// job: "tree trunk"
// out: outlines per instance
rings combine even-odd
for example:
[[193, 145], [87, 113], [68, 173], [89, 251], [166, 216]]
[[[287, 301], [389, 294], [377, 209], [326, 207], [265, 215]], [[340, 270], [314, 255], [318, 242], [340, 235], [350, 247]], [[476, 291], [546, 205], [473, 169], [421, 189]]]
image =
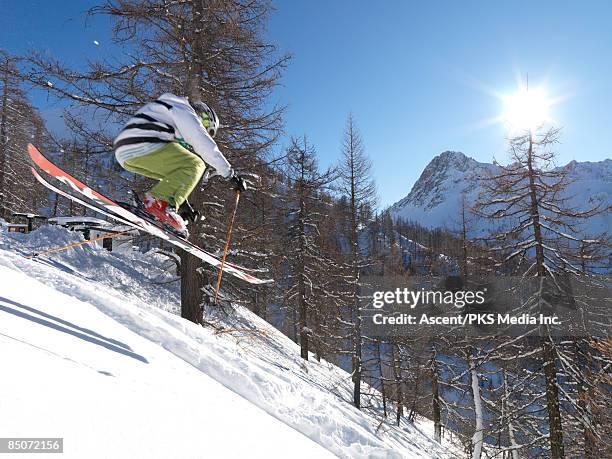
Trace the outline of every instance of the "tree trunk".
[[360, 408], [360, 387], [362, 376], [362, 369], [361, 367], [362, 363], [361, 356], [362, 352], [361, 333], [361, 318], [359, 305], [357, 304], [354, 318], [353, 343], [354, 347], [353, 354], [353, 378], [354, 386], [353, 397], [354, 405], [358, 408]]
[[306, 360], [310, 359], [309, 358], [309, 333], [307, 325], [307, 310], [305, 298], [301, 295], [305, 295], [305, 287], [304, 282], [301, 275], [300, 277], [299, 286], [299, 318], [300, 322], [299, 327], [300, 339], [301, 357]]
[[8, 89], [9, 80], [8, 59], [5, 63], [3, 85], [2, 104], [0, 116], [0, 217], [5, 218], [7, 214], [5, 194], [5, 173], [7, 157], [6, 153], [6, 149], [8, 141], [7, 135], [8, 97], [9, 87]]
[[55, 197], [53, 203], [52, 217], [56, 217], [57, 216], [59, 201], [59, 194], [55, 193]]
[[259, 301], [259, 296], [257, 292], [255, 292], [252, 298], [253, 310], [254, 314], [265, 319], [266, 318], [261, 315], [261, 309]]
[[413, 394], [410, 411], [408, 415], [409, 422], [415, 422], [417, 411], [416, 413], [417, 408], [418, 392], [419, 392], [421, 373], [420, 368], [416, 376], [416, 380], [414, 381], [413, 390]]
[[530, 211], [534, 233], [536, 260], [537, 276], [545, 276], [546, 272], [543, 241], [542, 232], [540, 221], [539, 208], [539, 203], [537, 197], [537, 191], [535, 181], [535, 174], [533, 168], [533, 143], [532, 136], [530, 133], [529, 141], [529, 145], [527, 165], [529, 181], [530, 203], [531, 208]]
[[396, 418], [396, 422], [399, 427], [401, 419], [403, 413], [403, 393], [402, 386], [401, 363], [401, 356], [399, 351], [399, 347], [394, 343], [392, 343], [392, 356], [394, 376], [396, 388], [397, 407]]
[[304, 223], [305, 215], [305, 205], [303, 193], [304, 193], [303, 185], [304, 181], [304, 159], [305, 151], [302, 151], [300, 164], [301, 166], [301, 180], [299, 185], [299, 192], [300, 206], [298, 218], [299, 239], [298, 270], [298, 294], [299, 316], [299, 326], [300, 340], [301, 356], [304, 360], [308, 360], [309, 356], [309, 338], [306, 295], [306, 284], [305, 280], [306, 274], [305, 260], [304, 260], [306, 249], [306, 231]]
[[[594, 459], [598, 456], [597, 445], [597, 439], [593, 416], [588, 389], [588, 382], [591, 376], [591, 370], [590, 363], [581, 365], [580, 373], [581, 380], [577, 381], [578, 398], [579, 412], [582, 419], [583, 427], [584, 449], [584, 455], [585, 459]], [[576, 340], [575, 344], [578, 364], [580, 365], [582, 352], [580, 341]]]
[[[181, 249], [180, 253], [181, 263], [181, 316], [190, 321], [201, 324], [203, 319], [202, 308], [202, 287], [209, 279], [203, 279], [198, 270], [202, 265], [201, 260]], [[194, 33], [191, 42], [193, 53], [198, 55], [199, 59], [194, 59], [188, 63], [185, 92], [193, 99], [199, 99], [202, 85], [202, 77], [204, 70], [202, 60], [205, 55], [200, 33]], [[202, 23], [205, 19], [204, 5], [202, 1], [194, 1], [192, 9], [193, 23], [196, 30], [203, 30]], [[194, 209], [202, 211], [203, 192], [198, 185], [190, 196], [190, 202]], [[191, 240], [194, 244], [202, 246], [203, 242], [200, 235], [201, 226], [198, 220], [190, 225]]]
[[504, 391], [504, 400], [503, 407], [507, 417], [508, 436], [510, 449], [510, 457], [513, 459], [519, 459], [518, 445], [516, 439], [514, 424], [511, 418], [511, 414], [508, 412], [510, 411], [508, 383], [506, 370], [502, 368]]
[[[558, 395], [556, 361], [556, 353], [552, 342], [547, 338], [543, 336], [543, 364], [546, 383], [546, 396], [549, 421], [551, 456], [552, 459], [560, 459], [564, 457], [563, 437], [559, 402]], [[533, 140], [530, 132], [527, 166], [528, 170], [532, 225], [534, 232], [537, 276], [542, 278], [546, 276], [547, 272], [545, 264], [544, 247], [539, 211], [539, 203], [537, 199], [537, 191], [535, 181], [535, 174], [533, 168]], [[542, 295], [542, 288], [539, 293]]]
[[[199, 275], [198, 269], [202, 267], [202, 261], [198, 258], [183, 250], [179, 250], [179, 254], [181, 262], [181, 317], [199, 324], [203, 323], [203, 309], [202, 307], [203, 297], [202, 286], [208, 284], [208, 276]], [[196, 245], [203, 245], [200, 235], [200, 226], [199, 222], [194, 222], [190, 225], [191, 239]], [[202, 197], [203, 192], [197, 187], [190, 197], [191, 204], [196, 209], [201, 209]]]
[[[353, 353], [352, 366], [353, 372], [354, 394], [353, 392], [354, 405], [358, 408], [360, 408], [360, 387], [362, 376], [362, 359], [361, 314], [359, 302], [359, 288], [357, 283], [359, 278], [356, 253], [353, 256], [353, 279], [355, 283], [354, 288], [353, 303]], [[354, 247], [352, 251], [356, 251]]]
[[379, 369], [379, 376], [381, 387], [380, 391], [381, 391], [383, 407], [383, 412], [385, 419], [387, 416], [386, 390], [385, 386], [383, 370], [383, 364], [381, 350], [381, 345], [380, 338], [377, 338], [376, 341], [377, 353]]
[[543, 362], [546, 384], [546, 392], [547, 408], [549, 420], [551, 459], [558, 459], [564, 458], [564, 450], [562, 428], [561, 418], [558, 394], [556, 360], [556, 352], [551, 342], [547, 339], [543, 337]]
[[476, 362], [472, 352], [470, 350], [470, 355], [468, 356], [470, 372], [471, 385], [474, 403], [475, 421], [475, 430], [472, 439], [473, 448], [472, 455], [472, 459], [481, 459], [483, 443], [484, 439], [483, 406], [479, 385], [479, 379], [476, 366]]
[[438, 379], [438, 371], [434, 353], [432, 360], [431, 376], [432, 378], [432, 408], [434, 427], [434, 440], [439, 443], [441, 443], [441, 433], [442, 429], [441, 422], [441, 408], [439, 388]]

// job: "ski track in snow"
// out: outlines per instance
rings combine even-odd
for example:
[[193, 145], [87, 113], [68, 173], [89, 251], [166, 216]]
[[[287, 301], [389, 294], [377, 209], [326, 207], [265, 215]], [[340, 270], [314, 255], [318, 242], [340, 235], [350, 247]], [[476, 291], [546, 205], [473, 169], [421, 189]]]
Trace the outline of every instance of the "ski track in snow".
[[[65, 457], [181, 457], [310, 457], [375, 458], [457, 458], [459, 453], [451, 444], [442, 448], [431, 439], [432, 422], [403, 423], [401, 429], [381, 420], [377, 405], [368, 412], [358, 410], [348, 403], [351, 398], [350, 375], [329, 363], [301, 360], [298, 346], [263, 320], [244, 308], [236, 308], [230, 315], [214, 317], [225, 329], [221, 334], [185, 321], [175, 314], [178, 309], [177, 284], [153, 285], [142, 280], [163, 275], [155, 265], [167, 260], [163, 256], [129, 251], [121, 256], [95, 247], [79, 247], [33, 261], [24, 259], [21, 255], [75, 240], [79, 236], [61, 228], [46, 227], [29, 235], [9, 235], [0, 227], [0, 363], [6, 376], [0, 379], [0, 431], [3, 436], [57, 436], [65, 438]], [[364, 393], [374, 391], [364, 384]]]

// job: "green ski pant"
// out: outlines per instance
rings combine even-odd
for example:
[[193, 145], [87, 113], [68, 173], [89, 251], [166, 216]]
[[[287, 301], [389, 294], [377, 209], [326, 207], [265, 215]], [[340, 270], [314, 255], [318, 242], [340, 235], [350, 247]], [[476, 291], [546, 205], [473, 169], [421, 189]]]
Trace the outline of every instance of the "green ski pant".
[[204, 161], [198, 156], [175, 142], [171, 142], [157, 150], [145, 155], [128, 159], [124, 162], [123, 166], [126, 170], [160, 181], [150, 190], [151, 196], [165, 201], [177, 209], [181, 206], [199, 182], [206, 168]]

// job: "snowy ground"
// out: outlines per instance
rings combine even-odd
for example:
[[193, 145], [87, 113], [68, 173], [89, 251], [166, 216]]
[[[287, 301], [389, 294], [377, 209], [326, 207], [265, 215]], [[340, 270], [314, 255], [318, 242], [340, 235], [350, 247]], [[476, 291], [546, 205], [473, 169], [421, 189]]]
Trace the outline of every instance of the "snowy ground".
[[414, 425], [407, 423], [398, 428], [382, 421], [376, 409], [364, 414], [347, 403], [351, 395], [349, 375], [332, 364], [300, 360], [298, 346], [246, 309], [238, 308], [229, 316], [218, 319], [222, 332], [188, 323], [175, 315], [178, 305], [176, 284], [152, 284], [150, 280], [173, 279], [155, 267], [166, 260], [160, 255], [134, 252], [120, 255], [84, 246], [30, 262], [21, 255], [79, 238], [65, 229], [48, 227], [29, 235], [6, 234], [0, 227], [0, 366], [0, 437], [64, 437], [64, 457], [73, 458], [263, 458], [290, 457], [399, 458], [440, 458], [461, 457], [452, 445], [441, 447], [431, 440], [432, 423], [425, 420]]

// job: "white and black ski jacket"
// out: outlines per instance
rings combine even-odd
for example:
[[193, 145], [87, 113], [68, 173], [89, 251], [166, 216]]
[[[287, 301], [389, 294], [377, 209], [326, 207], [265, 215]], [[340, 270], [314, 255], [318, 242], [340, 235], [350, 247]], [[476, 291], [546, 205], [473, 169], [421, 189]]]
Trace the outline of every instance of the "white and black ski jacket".
[[200, 118], [189, 103], [187, 98], [177, 96], [166, 92], [156, 100], [143, 106], [126, 124], [114, 141], [115, 155], [118, 162], [123, 165], [126, 160], [151, 153], [169, 142], [184, 141], [192, 147], [194, 153], [200, 156], [205, 163], [213, 167], [222, 177], [229, 178], [233, 173], [232, 168], [202, 124]]

